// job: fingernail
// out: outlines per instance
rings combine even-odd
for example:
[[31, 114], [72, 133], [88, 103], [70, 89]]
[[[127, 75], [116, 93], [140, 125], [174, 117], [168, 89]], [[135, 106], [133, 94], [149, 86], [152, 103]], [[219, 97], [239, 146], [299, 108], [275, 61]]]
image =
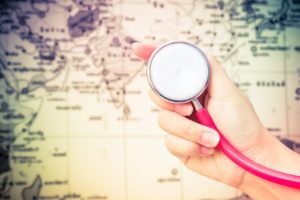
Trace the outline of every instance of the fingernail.
[[201, 147], [201, 154], [204, 155], [210, 155], [214, 153], [214, 149], [211, 148]]
[[139, 42], [135, 42], [131, 44], [131, 47], [134, 48], [138, 47], [140, 44]]
[[192, 105], [188, 105], [187, 109], [186, 110], [186, 115], [188, 116], [192, 114], [193, 113], [193, 109]]
[[174, 109], [176, 112], [185, 116], [188, 116], [192, 114], [193, 110], [193, 109], [192, 105], [174, 105]]
[[216, 147], [219, 142], [220, 138], [220, 136], [216, 133], [214, 133], [204, 132], [201, 139], [202, 139], [203, 145], [207, 146], [208, 147]]

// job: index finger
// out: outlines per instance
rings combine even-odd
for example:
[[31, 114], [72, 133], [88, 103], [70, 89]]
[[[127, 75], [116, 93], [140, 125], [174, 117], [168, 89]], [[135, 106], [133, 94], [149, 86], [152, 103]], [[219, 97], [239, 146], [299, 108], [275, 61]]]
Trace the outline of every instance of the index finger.
[[154, 102], [155, 103], [161, 108], [167, 110], [174, 111], [181, 115], [186, 116], [187, 116], [191, 115], [193, 111], [193, 107], [192, 107], [191, 103], [174, 104], [166, 101], [164, 100], [153, 92], [153, 90], [150, 90], [150, 94], [149, 92], [151, 98]]
[[148, 60], [152, 54], [153, 52], [156, 48], [156, 46], [147, 44], [139, 43], [136, 43], [132, 44], [132, 49], [137, 56], [145, 60]]

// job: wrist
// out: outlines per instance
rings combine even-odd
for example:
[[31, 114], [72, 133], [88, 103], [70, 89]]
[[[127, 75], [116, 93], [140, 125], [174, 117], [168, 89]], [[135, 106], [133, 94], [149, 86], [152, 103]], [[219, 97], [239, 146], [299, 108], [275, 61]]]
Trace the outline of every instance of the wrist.
[[[265, 132], [261, 143], [262, 145], [258, 151], [259, 152], [254, 159], [254, 161], [266, 167], [283, 172], [291, 174], [300, 175], [300, 158], [297, 154], [286, 147], [278, 140], [265, 130]], [[298, 190], [284, 186], [279, 185], [262, 179], [246, 171], [240, 184], [238, 188], [239, 189], [247, 194], [254, 199], [294, 199], [300, 195], [300, 190]]]

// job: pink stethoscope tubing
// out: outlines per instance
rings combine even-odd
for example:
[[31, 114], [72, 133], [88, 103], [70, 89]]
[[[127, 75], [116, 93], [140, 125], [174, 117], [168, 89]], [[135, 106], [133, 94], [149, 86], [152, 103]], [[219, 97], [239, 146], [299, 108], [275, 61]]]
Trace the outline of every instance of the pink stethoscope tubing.
[[220, 141], [216, 147], [221, 151], [236, 164], [247, 171], [261, 178], [269, 181], [275, 183], [286, 186], [295, 188], [300, 190], [300, 176], [288, 174], [271, 169], [261, 165], [251, 160], [238, 151], [223, 135], [218, 129], [212, 119], [210, 115], [205, 108], [202, 108], [195, 113], [196, 117], [200, 124], [204, 125], [211, 128], [215, 130], [219, 133], [220, 137]]

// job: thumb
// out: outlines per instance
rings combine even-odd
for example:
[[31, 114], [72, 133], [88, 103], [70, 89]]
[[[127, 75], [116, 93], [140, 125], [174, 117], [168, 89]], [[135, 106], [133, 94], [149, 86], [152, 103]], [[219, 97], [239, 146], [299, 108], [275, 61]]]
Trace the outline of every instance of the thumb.
[[153, 52], [156, 48], [155, 46], [141, 43], [133, 43], [132, 45], [132, 49], [135, 54], [139, 57], [145, 60], [148, 60]]
[[210, 65], [211, 71], [210, 79], [209, 84], [207, 89], [209, 96], [216, 99], [225, 100], [231, 98], [235, 98], [237, 94], [238, 95], [239, 95], [239, 91], [235, 84], [233, 82], [229, 77], [225, 70], [215, 58], [211, 56], [208, 56], [208, 60]]

